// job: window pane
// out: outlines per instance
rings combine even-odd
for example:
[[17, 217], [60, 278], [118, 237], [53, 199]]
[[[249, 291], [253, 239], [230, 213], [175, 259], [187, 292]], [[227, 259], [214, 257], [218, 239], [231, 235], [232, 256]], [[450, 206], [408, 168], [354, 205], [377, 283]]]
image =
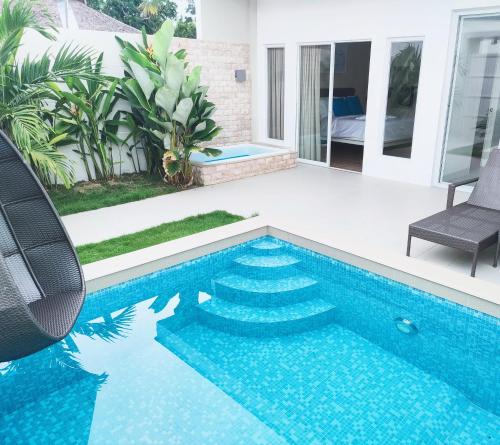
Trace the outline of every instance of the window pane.
[[391, 61], [384, 133], [384, 144], [383, 151], [384, 155], [406, 158], [411, 158], [415, 114], [421, 62], [422, 46], [422, 41], [414, 41], [410, 42], [393, 42], [391, 46]]
[[284, 48], [269, 48], [268, 51], [268, 137], [272, 139], [284, 140]]
[[328, 103], [330, 83], [330, 67], [331, 49], [330, 45], [301, 46], [300, 57], [300, 104], [299, 127], [299, 158], [321, 162], [326, 162], [328, 143]]
[[499, 145], [500, 131], [500, 15], [462, 17], [459, 29], [458, 47], [456, 56], [454, 77], [450, 100], [447, 129], [444, 150], [442, 180], [448, 183], [478, 176], [480, 168], [485, 164], [492, 149]]

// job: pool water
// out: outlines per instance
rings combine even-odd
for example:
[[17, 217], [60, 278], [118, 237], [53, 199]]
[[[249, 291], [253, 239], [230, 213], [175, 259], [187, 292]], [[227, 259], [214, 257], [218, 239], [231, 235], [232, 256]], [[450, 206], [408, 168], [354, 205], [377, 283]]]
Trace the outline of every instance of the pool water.
[[357, 268], [267, 236], [89, 295], [73, 333], [64, 341], [31, 357], [0, 365], [0, 442], [4, 444], [243, 444], [500, 444], [500, 325], [497, 319]]
[[267, 148], [254, 145], [241, 144], [231, 147], [222, 147], [218, 149], [222, 152], [217, 156], [208, 156], [202, 153], [196, 152], [191, 155], [191, 161], [197, 163], [212, 163], [227, 160], [265, 154], [276, 152], [276, 149]]

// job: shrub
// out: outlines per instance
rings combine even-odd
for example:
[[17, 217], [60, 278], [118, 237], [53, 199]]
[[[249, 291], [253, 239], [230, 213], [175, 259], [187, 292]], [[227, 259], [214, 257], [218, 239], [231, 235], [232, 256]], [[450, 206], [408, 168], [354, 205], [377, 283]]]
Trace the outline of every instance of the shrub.
[[25, 58], [20, 64], [16, 59], [23, 35], [26, 29], [30, 28], [47, 38], [55, 40], [55, 29], [40, 26], [29, 3], [25, 1], [11, 2], [7, 0], [3, 2], [0, 18], [0, 126], [14, 141], [25, 158], [30, 163], [44, 184], [50, 185], [54, 179], [61, 181], [68, 187], [73, 183], [73, 174], [71, 165], [65, 156], [56, 150], [55, 144], [66, 135], [54, 133], [48, 123], [53, 113], [46, 105], [52, 97], [51, 83], [60, 81], [67, 76], [84, 76], [89, 75], [85, 61], [91, 56], [88, 50], [65, 46], [52, 58], [45, 54], [37, 59]]
[[120, 97], [117, 89], [119, 80], [110, 76], [105, 76], [102, 72], [103, 54], [100, 54], [94, 65], [90, 59], [86, 61], [88, 68], [93, 74], [93, 79], [81, 79], [76, 76], [67, 76], [64, 80], [64, 87], [62, 88], [57, 85], [51, 85], [56, 99], [54, 111], [55, 115], [55, 128], [57, 133], [67, 135], [67, 137], [60, 141], [59, 145], [75, 144], [79, 155], [83, 163], [89, 181], [94, 179], [107, 181], [115, 175], [115, 162], [113, 158], [113, 145], [122, 146], [123, 140], [118, 137], [118, 129], [122, 123], [120, 119], [123, 112], [115, 108]]
[[193, 176], [190, 157], [193, 152], [200, 152], [210, 156], [219, 155], [219, 150], [204, 147], [204, 144], [212, 140], [221, 130], [212, 118], [216, 106], [207, 100], [208, 87], [200, 86], [201, 67], [197, 66], [187, 73], [186, 53], [183, 49], [174, 54], [170, 49], [175, 27], [172, 22], [166, 21], [157, 33], [153, 35], [149, 45], [144, 31], [143, 34], [143, 45], [136, 46], [117, 38], [122, 48], [122, 59], [126, 66], [125, 76], [121, 83], [124, 94], [128, 97], [132, 110], [134, 121], [146, 140], [150, 170], [156, 170], [165, 175], [165, 179], [170, 183], [182, 186], [192, 184]]

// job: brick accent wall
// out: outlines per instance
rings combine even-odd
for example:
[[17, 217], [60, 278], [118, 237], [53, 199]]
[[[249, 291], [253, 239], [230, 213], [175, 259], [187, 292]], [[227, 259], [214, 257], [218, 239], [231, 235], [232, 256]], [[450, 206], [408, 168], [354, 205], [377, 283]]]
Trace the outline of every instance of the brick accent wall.
[[[228, 145], [243, 142], [249, 142], [251, 138], [251, 89], [250, 66], [250, 49], [248, 44], [240, 44], [176, 38], [173, 43], [172, 49], [175, 51], [182, 48], [188, 52], [188, 59], [191, 68], [200, 64], [202, 68], [202, 84], [209, 86], [208, 98], [216, 105], [217, 109], [214, 115], [214, 119], [223, 130], [216, 140], [211, 145]], [[234, 71], [238, 69], [244, 69], [247, 73], [247, 80], [243, 82], [236, 82]]]

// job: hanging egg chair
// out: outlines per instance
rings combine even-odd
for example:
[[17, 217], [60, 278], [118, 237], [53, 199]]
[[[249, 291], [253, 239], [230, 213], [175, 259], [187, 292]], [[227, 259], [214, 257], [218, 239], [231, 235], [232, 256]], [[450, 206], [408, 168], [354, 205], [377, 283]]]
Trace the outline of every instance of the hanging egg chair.
[[0, 362], [11, 361], [34, 353], [63, 339], [71, 330], [82, 306], [85, 294], [85, 283], [80, 265], [74, 248], [54, 207], [39, 180], [8, 137], [0, 130]]

